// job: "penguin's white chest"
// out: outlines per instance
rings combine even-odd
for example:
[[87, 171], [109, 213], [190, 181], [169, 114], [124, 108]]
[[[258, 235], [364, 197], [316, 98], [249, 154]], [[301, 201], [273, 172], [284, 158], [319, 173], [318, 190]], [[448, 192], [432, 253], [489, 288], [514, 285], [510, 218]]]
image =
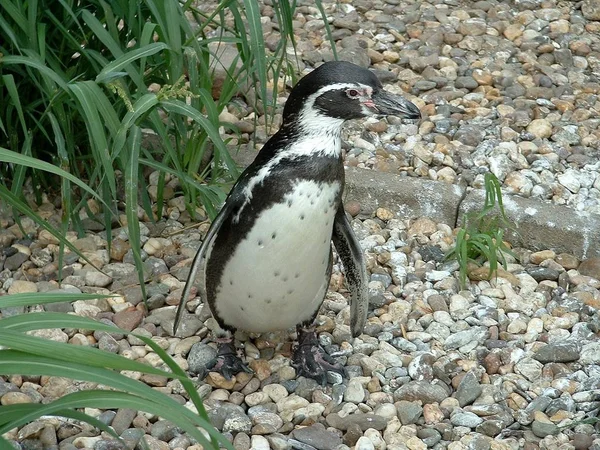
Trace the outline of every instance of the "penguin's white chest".
[[250, 231], [235, 249], [234, 253], [225, 265], [215, 299], [217, 314], [228, 325], [251, 332], [262, 332], [288, 329], [312, 317], [321, 304], [329, 283], [328, 271], [333, 225], [336, 213], [341, 186], [340, 182], [326, 183], [304, 180], [297, 182], [281, 203], [276, 204], [260, 213]]

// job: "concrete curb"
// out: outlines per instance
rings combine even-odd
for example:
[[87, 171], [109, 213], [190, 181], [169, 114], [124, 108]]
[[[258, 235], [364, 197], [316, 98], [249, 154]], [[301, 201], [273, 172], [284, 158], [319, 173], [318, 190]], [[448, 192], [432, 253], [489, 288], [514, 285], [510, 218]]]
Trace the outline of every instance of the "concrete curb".
[[[538, 200], [509, 195], [503, 195], [504, 209], [509, 220], [515, 225], [516, 233], [507, 233], [507, 240], [516, 246], [520, 246], [533, 250], [551, 249], [558, 253], [564, 252], [569, 253], [581, 259], [600, 257], [600, 215], [580, 212], [565, 206], [544, 203]], [[469, 211], [480, 210], [484, 203], [485, 195], [484, 190], [471, 190], [459, 205], [459, 220]]]
[[355, 201], [361, 205], [361, 214], [373, 214], [377, 208], [382, 207], [394, 212], [398, 217], [407, 218], [427, 217], [437, 222], [453, 225], [457, 222], [458, 208], [467, 188], [455, 185], [417, 178], [404, 177], [394, 174], [352, 167], [346, 167], [346, 188], [344, 194], [344, 202]]
[[[360, 214], [372, 215], [380, 206], [392, 211], [400, 218], [411, 218], [428, 217], [434, 221], [447, 224], [453, 227], [458, 226], [461, 218], [468, 212], [480, 210], [484, 203], [485, 194], [483, 190], [468, 190], [461, 186], [446, 183], [351, 167], [346, 167], [346, 188], [344, 194], [344, 202], [355, 201], [361, 205]], [[549, 204], [536, 200], [510, 195], [504, 195], [503, 200], [507, 217], [514, 223], [517, 233], [507, 235], [507, 240], [516, 246], [522, 246], [532, 250], [552, 249], [558, 253], [564, 252], [569, 253], [581, 259], [600, 257], [600, 215], [596, 214], [579, 212], [565, 206]], [[242, 151], [233, 158], [244, 168], [253, 160], [257, 153], [253, 151]]]

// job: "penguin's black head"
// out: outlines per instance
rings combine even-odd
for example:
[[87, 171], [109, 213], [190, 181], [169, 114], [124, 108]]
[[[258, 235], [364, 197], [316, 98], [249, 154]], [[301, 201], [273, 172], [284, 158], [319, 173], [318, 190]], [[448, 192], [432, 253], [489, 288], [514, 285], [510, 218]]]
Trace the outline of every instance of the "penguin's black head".
[[380, 81], [371, 71], [348, 62], [338, 61], [325, 63], [301, 79], [293, 89], [286, 103], [283, 114], [284, 127], [293, 123], [310, 121], [314, 125], [328, 121], [340, 124], [345, 120], [374, 116], [396, 115], [403, 118], [416, 119], [421, 117], [420, 111], [413, 103], [398, 95], [392, 94], [384, 90]]

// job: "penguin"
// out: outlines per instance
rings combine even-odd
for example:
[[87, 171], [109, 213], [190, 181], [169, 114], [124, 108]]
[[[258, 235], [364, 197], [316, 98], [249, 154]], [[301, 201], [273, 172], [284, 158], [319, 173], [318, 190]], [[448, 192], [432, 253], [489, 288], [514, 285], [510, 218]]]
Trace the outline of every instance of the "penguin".
[[350, 327], [353, 338], [360, 335], [366, 322], [368, 306], [367, 273], [361, 248], [343, 208], [342, 195], [345, 180], [341, 146], [341, 130], [345, 120], [392, 115], [409, 119], [420, 119], [419, 108], [404, 97], [386, 92], [373, 72], [348, 62], [334, 61], [324, 63], [301, 79], [292, 90], [284, 107], [281, 128], [266, 143], [232, 188], [221, 210], [214, 220], [193, 262], [175, 317], [175, 333], [193, 284], [202, 268], [204, 279], [204, 299], [220, 328], [217, 332], [218, 353], [212, 368], [228, 378], [237, 373], [250, 370], [237, 355], [232, 337], [236, 330], [259, 333], [297, 328], [298, 336], [291, 360], [298, 374], [325, 384], [329, 370], [343, 374], [342, 368], [322, 349], [316, 335], [314, 322], [327, 291], [332, 271], [332, 243], [343, 265], [346, 283], [351, 294], [351, 312]]

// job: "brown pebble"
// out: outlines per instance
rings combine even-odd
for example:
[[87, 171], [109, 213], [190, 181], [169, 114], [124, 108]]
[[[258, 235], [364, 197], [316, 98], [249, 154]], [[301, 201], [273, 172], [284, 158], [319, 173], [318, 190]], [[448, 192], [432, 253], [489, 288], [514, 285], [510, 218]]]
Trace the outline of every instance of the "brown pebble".
[[549, 259], [554, 259], [556, 255], [554, 251], [550, 250], [544, 250], [542, 251], [536, 252], [531, 254], [530, 257], [530, 261], [534, 264], [539, 264], [543, 261]]
[[384, 221], [388, 221], [394, 218], [394, 213], [391, 211], [385, 208], [378, 208], [376, 211], [376, 215], [379, 219]]
[[387, 122], [383, 120], [379, 120], [378, 122], [367, 124], [366, 127], [368, 130], [377, 133], [382, 133], [386, 131], [388, 127]]
[[448, 306], [446, 300], [442, 295], [434, 294], [435, 295], [431, 295], [427, 300], [427, 304], [428, 303], [433, 312], [438, 311], [443, 311], [447, 312], [449, 311]]
[[592, 447], [591, 446], [594, 438], [590, 435], [582, 433], [574, 433], [572, 437], [572, 443], [576, 450], [586, 450]]
[[590, 258], [581, 262], [578, 268], [579, 273], [582, 275], [588, 276], [595, 279], [600, 280], [600, 258]]
[[39, 435], [39, 441], [43, 444], [44, 448], [49, 448], [53, 446], [57, 445], [57, 439], [55, 427], [51, 425], [46, 425]]
[[225, 389], [229, 390], [233, 388], [236, 382], [236, 376], [234, 376], [228, 381], [224, 376], [217, 372], [209, 372], [208, 377], [207, 375], [206, 382], [211, 386], [217, 388]]
[[357, 216], [360, 212], [361, 208], [361, 206], [359, 202], [354, 200], [350, 200], [344, 204], [344, 207], [345, 211], [353, 217]]
[[414, 221], [409, 229], [408, 235], [418, 235], [420, 234], [428, 236], [436, 232], [437, 230], [437, 226], [434, 221], [428, 218], [425, 217], [417, 219], [415, 222]]
[[375, 377], [371, 377], [373, 378], [367, 383], [367, 389], [370, 393], [379, 392], [381, 391], [381, 387], [379, 379]]
[[461, 372], [452, 378], [451, 383], [454, 389], [456, 390], [458, 387], [460, 383], [467, 373], [465, 372]]
[[495, 353], [490, 353], [484, 358], [483, 365], [485, 368], [487, 373], [491, 375], [498, 373], [499, 368], [502, 364], [499, 356]]
[[513, 274], [499, 267], [496, 272], [492, 272], [491, 276], [490, 273], [489, 267], [482, 266], [484, 267], [479, 267], [468, 269], [468, 275], [469, 279], [476, 281], [487, 280], [498, 278], [504, 278], [510, 282], [514, 286], [519, 286], [520, 283], [518, 278]]
[[112, 241], [110, 250], [110, 254], [111, 260], [121, 261], [127, 252], [130, 248], [130, 244], [127, 242], [117, 238]]
[[578, 258], [572, 255], [565, 253], [561, 253], [556, 256], [555, 261], [559, 264], [565, 269], [568, 270], [575, 269], [579, 266], [579, 262]]
[[363, 433], [361, 427], [357, 424], [351, 424], [348, 428], [346, 432], [343, 437], [343, 443], [350, 447], [354, 446]]
[[423, 417], [426, 424], [433, 424], [441, 422], [444, 418], [444, 414], [441, 410], [439, 405], [436, 402], [431, 404], [425, 404], [423, 407]]
[[251, 374], [246, 372], [242, 372], [237, 375], [239, 385], [244, 384], [238, 389], [238, 386], [235, 387], [234, 390], [239, 390], [245, 395], [247, 395], [257, 391], [260, 387], [260, 381], [255, 377]]
[[139, 326], [144, 316], [143, 312], [137, 309], [128, 309], [115, 313], [113, 317], [113, 321], [117, 327], [127, 331], [131, 331]]
[[262, 381], [268, 378], [271, 374], [271, 370], [268, 361], [263, 359], [254, 360], [250, 361], [249, 366], [254, 372], [258, 380]]
[[151, 386], [156, 387], [163, 387], [167, 385], [168, 379], [165, 377], [159, 375], [151, 374], [143, 374], [140, 380]]
[[131, 424], [134, 428], [143, 429], [146, 433], [150, 433], [151, 428], [151, 424], [147, 417], [144, 416], [140, 414], [135, 417], [131, 423]]
[[0, 401], [1, 404], [5, 406], [9, 405], [27, 403], [33, 403], [32, 398], [27, 395], [23, 393], [19, 392], [11, 391], [3, 395]]

